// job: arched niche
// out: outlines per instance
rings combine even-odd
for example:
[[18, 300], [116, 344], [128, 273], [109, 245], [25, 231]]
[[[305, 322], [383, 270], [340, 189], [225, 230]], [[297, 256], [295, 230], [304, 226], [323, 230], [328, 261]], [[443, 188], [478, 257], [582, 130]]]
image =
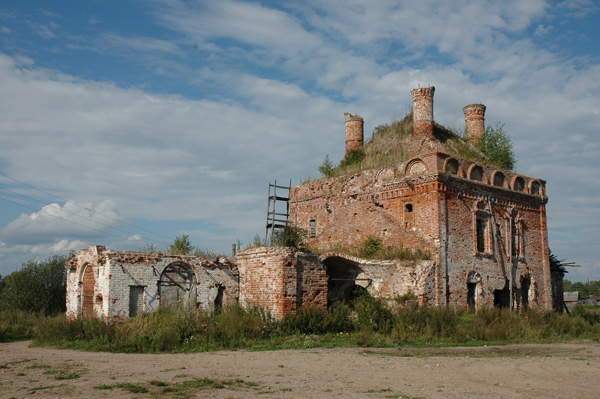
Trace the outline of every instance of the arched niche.
[[520, 176], [516, 176], [513, 181], [512, 188], [514, 191], [518, 191], [520, 192], [524, 191], [525, 187], [525, 183], [524, 179]]
[[422, 160], [418, 159], [412, 159], [407, 165], [405, 169], [405, 175], [410, 176], [417, 176], [425, 174], [428, 172], [427, 168], [425, 164]]
[[502, 172], [498, 171], [495, 171], [492, 176], [491, 180], [493, 185], [499, 187], [504, 187], [505, 179], [506, 181], [505, 176]]
[[471, 180], [477, 181], [484, 182], [484, 172], [482, 167], [478, 165], [472, 165], [469, 169], [468, 178]]
[[459, 164], [457, 160], [452, 158], [450, 158], [446, 160], [444, 168], [444, 171], [452, 175], [458, 175], [459, 171]]
[[541, 195], [541, 187], [542, 187], [540, 182], [536, 180], [533, 180], [530, 184], [529, 192], [533, 195]]

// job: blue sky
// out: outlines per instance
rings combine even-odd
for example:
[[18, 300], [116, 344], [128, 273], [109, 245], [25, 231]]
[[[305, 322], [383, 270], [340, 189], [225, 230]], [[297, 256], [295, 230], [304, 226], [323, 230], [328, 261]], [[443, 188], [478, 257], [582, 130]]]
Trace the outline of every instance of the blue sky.
[[41, 1], [3, 0], [0, 13], [0, 274], [8, 274], [33, 257], [43, 258], [96, 244], [119, 250], [137, 250], [151, 244], [162, 250], [178, 235], [189, 234], [194, 245], [228, 254], [233, 242], [251, 243], [256, 233], [265, 234], [267, 184], [273, 181], [299, 183], [305, 178], [318, 176], [317, 169], [327, 153], [336, 163], [344, 153], [344, 111], [364, 116], [367, 137], [375, 126], [403, 117], [411, 105], [410, 89], [435, 84], [435, 118], [438, 123], [459, 129], [464, 128], [463, 106], [476, 102], [487, 105], [486, 122], [501, 121], [514, 142], [518, 172], [547, 180], [549, 240], [553, 253], [581, 265], [566, 276], [573, 281], [600, 280], [600, 46], [600, 10], [594, 0], [428, 1], [326, 1], [277, 2], [146, 0]]

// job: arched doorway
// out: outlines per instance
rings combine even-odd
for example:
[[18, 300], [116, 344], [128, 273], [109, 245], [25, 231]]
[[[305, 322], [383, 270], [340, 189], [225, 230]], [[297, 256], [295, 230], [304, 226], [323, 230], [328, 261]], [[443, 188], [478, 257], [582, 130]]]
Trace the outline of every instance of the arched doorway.
[[350, 301], [362, 293], [366, 291], [365, 286], [368, 279], [361, 279], [357, 278], [363, 271], [356, 262], [339, 256], [333, 256], [322, 260], [327, 267], [328, 285], [328, 306], [339, 301]]
[[82, 314], [91, 316], [94, 314], [93, 309], [94, 300], [95, 284], [95, 277], [93, 268], [89, 265], [87, 265], [84, 270], [82, 281], [82, 289], [83, 293], [82, 300]]
[[159, 284], [160, 306], [163, 307], [174, 306], [195, 307], [197, 303], [197, 282], [195, 274], [192, 268], [188, 265], [182, 262], [177, 262], [171, 264], [165, 268], [160, 277]]

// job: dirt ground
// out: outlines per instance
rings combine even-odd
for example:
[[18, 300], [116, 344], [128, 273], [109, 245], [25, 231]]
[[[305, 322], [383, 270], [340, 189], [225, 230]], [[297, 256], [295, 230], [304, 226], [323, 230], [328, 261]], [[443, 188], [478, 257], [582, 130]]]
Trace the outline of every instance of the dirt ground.
[[123, 354], [97, 353], [29, 347], [29, 342], [0, 344], [0, 398], [63, 397], [156, 398], [246, 398], [250, 397], [281, 398], [564, 398], [600, 398], [600, 345], [595, 343], [583, 344], [556, 344], [492, 346], [470, 348], [400, 349], [317, 349], [258, 352], [237, 351], [189, 354]]

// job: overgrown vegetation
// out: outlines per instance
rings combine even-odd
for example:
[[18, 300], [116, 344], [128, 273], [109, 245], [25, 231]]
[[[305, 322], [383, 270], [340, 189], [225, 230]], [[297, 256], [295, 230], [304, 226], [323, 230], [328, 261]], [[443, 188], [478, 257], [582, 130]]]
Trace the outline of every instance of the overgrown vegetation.
[[[371, 137], [362, 148], [352, 151], [345, 156], [337, 167], [333, 167], [333, 163], [327, 155], [319, 171], [323, 177], [330, 177], [341, 176], [361, 170], [393, 165], [397, 165], [419, 154], [423, 149], [419, 140], [414, 140], [412, 136], [413, 128], [413, 113], [408, 113], [402, 120], [380, 125], [375, 128]], [[491, 126], [487, 126], [484, 134], [478, 142], [473, 145], [466, 139], [465, 133], [434, 123], [434, 133], [438, 141], [437, 150], [465, 159], [512, 171], [516, 162], [510, 137], [504, 130], [504, 124], [497, 122]]]
[[60, 316], [44, 320], [33, 342], [38, 345], [53, 345], [63, 348], [120, 352], [156, 352], [203, 351], [244, 348], [258, 350], [271, 349], [346, 346], [459, 345], [494, 343], [555, 342], [583, 339], [600, 340], [600, 314], [582, 307], [576, 308], [571, 315], [533, 310], [518, 312], [502, 309], [484, 309], [474, 313], [462, 308], [417, 306], [410, 297], [388, 300], [362, 295], [348, 303], [337, 303], [328, 310], [311, 307], [302, 308], [296, 315], [289, 315], [277, 322], [261, 309], [232, 306], [217, 312], [192, 311], [181, 309], [167, 309], [112, 324], [106, 324], [95, 318], [80, 318], [71, 322]]
[[4, 277], [0, 277], [0, 311], [21, 311], [53, 315], [66, 310], [66, 263], [72, 258], [73, 254], [66, 256], [55, 256], [42, 261], [35, 259], [31, 260], [22, 266], [22, 268]]
[[282, 229], [281, 229], [274, 234], [273, 239], [272, 246], [281, 246], [294, 248], [300, 250], [306, 250], [306, 242], [307, 232], [303, 229], [296, 225], [288, 224]]
[[431, 253], [421, 248], [414, 249], [402, 246], [402, 244], [394, 246], [390, 245], [383, 245], [381, 239], [375, 236], [369, 236], [361, 245], [355, 248], [348, 248], [338, 245], [331, 248], [321, 249], [311, 249], [311, 252], [318, 254], [333, 252], [344, 253], [349, 255], [367, 259], [391, 260], [418, 261], [431, 259]]

